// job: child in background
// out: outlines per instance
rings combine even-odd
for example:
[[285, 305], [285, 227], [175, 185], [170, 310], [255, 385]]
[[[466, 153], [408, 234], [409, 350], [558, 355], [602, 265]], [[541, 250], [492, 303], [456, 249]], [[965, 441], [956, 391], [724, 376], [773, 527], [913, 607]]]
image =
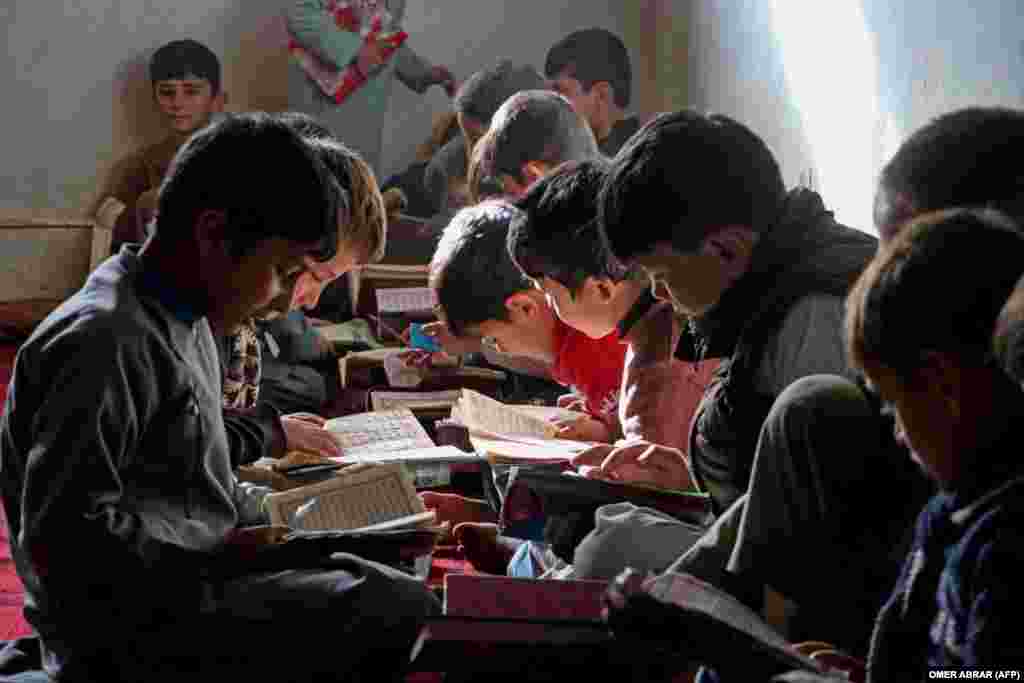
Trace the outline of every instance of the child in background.
[[146, 223], [155, 208], [156, 192], [175, 154], [190, 135], [210, 122], [214, 114], [222, 112], [228, 96], [222, 88], [220, 61], [209, 48], [194, 40], [179, 40], [168, 43], [157, 50], [150, 59], [149, 72], [154, 102], [164, 120], [168, 135], [161, 141], [146, 147], [116, 163], [103, 197], [111, 197], [124, 205], [115, 225], [112, 245], [115, 252], [123, 243], [145, 241]]

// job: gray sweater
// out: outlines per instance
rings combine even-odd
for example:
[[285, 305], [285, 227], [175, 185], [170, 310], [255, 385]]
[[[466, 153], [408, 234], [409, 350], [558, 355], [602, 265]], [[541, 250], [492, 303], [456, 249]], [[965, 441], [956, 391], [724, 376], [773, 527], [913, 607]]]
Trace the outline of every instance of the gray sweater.
[[214, 340], [205, 317], [195, 319], [173, 301], [173, 294], [143, 276], [134, 245], [107, 260], [90, 276], [85, 286], [43, 321], [20, 350], [0, 427], [0, 460], [3, 502], [9, 523], [15, 562], [26, 587], [26, 616], [42, 636], [48, 655], [60, 662], [88, 647], [91, 638], [109, 643], [113, 633], [153, 626], [200, 610], [204, 570], [230, 530], [234, 529], [249, 497], [233, 478], [221, 407], [220, 369]]

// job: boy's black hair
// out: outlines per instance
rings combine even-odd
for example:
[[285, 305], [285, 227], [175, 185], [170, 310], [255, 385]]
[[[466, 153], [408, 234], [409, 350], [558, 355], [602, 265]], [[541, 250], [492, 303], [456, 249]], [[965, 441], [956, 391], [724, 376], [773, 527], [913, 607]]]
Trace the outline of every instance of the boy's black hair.
[[191, 76], [202, 78], [210, 82], [214, 96], [220, 92], [221, 82], [221, 66], [218, 57], [206, 46], [194, 40], [184, 39], [168, 43], [157, 49], [150, 59], [149, 71], [151, 83], [155, 85], [158, 81], [184, 79]]
[[509, 296], [532, 288], [532, 284], [512, 262], [506, 246], [509, 227], [519, 214], [519, 210], [505, 202], [494, 200], [463, 209], [457, 213], [443, 232], [431, 262], [430, 271], [430, 282], [448, 328], [456, 336], [466, 335], [468, 327], [490, 320], [508, 320], [506, 301]]
[[306, 113], [297, 111], [285, 111], [276, 115], [281, 121], [294, 130], [301, 136], [305, 138], [330, 140], [340, 142], [335, 134], [320, 120]]
[[500, 62], [494, 66], [474, 73], [460, 86], [453, 101], [455, 111], [485, 126], [489, 125], [494, 114], [506, 99], [520, 91], [542, 89], [546, 87], [545, 80], [533, 66], [518, 66], [507, 60]]
[[612, 87], [616, 104], [622, 108], [628, 107], [631, 100], [632, 73], [629, 53], [622, 40], [615, 34], [600, 28], [588, 28], [571, 33], [553, 46], [548, 52], [545, 64], [545, 75], [549, 78], [555, 78], [564, 72], [579, 81], [585, 92], [589, 92], [595, 83], [608, 82]]
[[581, 161], [600, 157], [600, 150], [589, 125], [574, 109], [566, 98], [549, 90], [531, 90], [517, 93], [505, 101], [492, 118], [490, 129], [475, 145], [468, 178], [471, 195], [500, 194], [501, 175], [509, 175], [521, 183], [525, 181], [522, 174], [523, 165], [534, 160], [554, 165], [567, 161]]
[[1006, 108], [972, 107], [939, 116], [912, 134], [882, 170], [879, 186], [888, 192], [901, 195], [908, 199], [914, 213], [953, 207], [993, 207], [1005, 212], [1018, 220], [1024, 219], [1024, 173], [1021, 169], [1021, 160], [1024, 156], [1024, 112]]
[[311, 245], [311, 255], [320, 260], [330, 260], [337, 252], [339, 218], [348, 212], [348, 197], [309, 143], [292, 128], [271, 115], [256, 112], [227, 116], [221, 121], [193, 135], [178, 152], [160, 188], [156, 226], [157, 235], [169, 240], [189, 238], [198, 216], [205, 210], [224, 211], [227, 221], [227, 239], [236, 257], [263, 240], [275, 238]]
[[621, 281], [630, 275], [610, 255], [600, 237], [596, 222], [596, 202], [607, 164], [599, 160], [565, 163], [535, 183], [514, 205], [522, 212], [513, 222], [509, 230], [507, 245], [511, 259], [528, 277], [537, 280], [547, 277], [559, 282], [575, 295], [588, 277]]
[[602, 188], [598, 206], [600, 230], [613, 255], [625, 263], [651, 251], [659, 244], [665, 244], [682, 253], [693, 252], [710, 233], [723, 226], [738, 225], [760, 232], [772, 226], [777, 219], [787, 191], [777, 161], [762, 139], [741, 123], [722, 115], [706, 115], [687, 110], [658, 115], [640, 129], [614, 157]]
[[984, 364], [992, 360], [992, 335], [998, 314], [1024, 270], [1024, 231], [1008, 217], [993, 210], [956, 209], [922, 215], [903, 229], [875, 256], [852, 290], [847, 301], [846, 340], [852, 362], [862, 369], [885, 368], [909, 377], [920, 365], [923, 353], [930, 351], [955, 352], [965, 363]]

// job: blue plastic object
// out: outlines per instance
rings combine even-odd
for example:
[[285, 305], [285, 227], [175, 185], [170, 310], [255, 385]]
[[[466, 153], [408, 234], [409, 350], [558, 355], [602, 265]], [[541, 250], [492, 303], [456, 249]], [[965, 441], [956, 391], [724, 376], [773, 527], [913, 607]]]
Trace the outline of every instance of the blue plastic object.
[[441, 347], [436, 340], [423, 333], [421, 324], [417, 323], [413, 323], [410, 327], [410, 347], [431, 352], [436, 352], [441, 351]]

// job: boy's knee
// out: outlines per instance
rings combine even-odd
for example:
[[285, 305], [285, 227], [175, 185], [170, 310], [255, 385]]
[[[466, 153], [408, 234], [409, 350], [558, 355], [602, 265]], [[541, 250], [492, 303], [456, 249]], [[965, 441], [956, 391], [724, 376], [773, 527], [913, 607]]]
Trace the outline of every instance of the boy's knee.
[[766, 419], [765, 428], [770, 431], [780, 430], [787, 434], [813, 432], [819, 430], [832, 430], [847, 425], [851, 419], [859, 420], [872, 418], [873, 411], [862, 389], [853, 382], [843, 377], [835, 375], [810, 375], [794, 381], [776, 399]]

